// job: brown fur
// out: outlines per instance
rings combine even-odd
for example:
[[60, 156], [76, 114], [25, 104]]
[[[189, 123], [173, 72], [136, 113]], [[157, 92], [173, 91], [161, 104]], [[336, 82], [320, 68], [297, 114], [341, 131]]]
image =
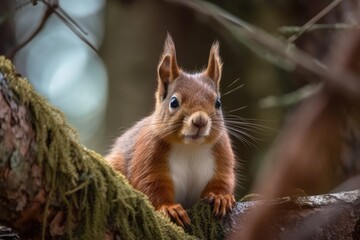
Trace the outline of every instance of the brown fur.
[[[214, 204], [214, 214], [220, 217], [224, 216], [232, 207], [234, 203], [233, 191], [235, 184], [235, 178], [234, 171], [235, 159], [228, 134], [225, 127], [221, 109], [215, 108], [215, 100], [220, 97], [219, 84], [221, 77], [222, 62], [219, 56], [219, 46], [216, 42], [211, 49], [207, 69], [200, 73], [190, 74], [182, 71], [177, 65], [175, 47], [169, 34], [164, 45], [164, 51], [158, 67], [158, 87], [155, 95], [156, 103], [155, 111], [148, 117], [143, 119], [118, 138], [107, 158], [109, 162], [116, 170], [121, 171], [135, 188], [146, 194], [156, 209], [164, 212], [182, 227], [191, 223], [181, 204], [175, 203], [174, 186], [170, 172], [168, 159], [172, 144], [207, 144], [212, 146], [211, 150], [214, 157], [215, 165], [214, 175], [202, 192], [201, 197]], [[176, 97], [180, 106], [175, 109], [170, 107], [171, 97]]]

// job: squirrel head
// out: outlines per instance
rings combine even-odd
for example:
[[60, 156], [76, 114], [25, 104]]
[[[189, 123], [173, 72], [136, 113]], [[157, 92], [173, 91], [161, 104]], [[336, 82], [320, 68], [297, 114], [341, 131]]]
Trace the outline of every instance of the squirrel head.
[[201, 72], [192, 74], [184, 71], [179, 68], [177, 64], [175, 46], [170, 35], [168, 33], [164, 46], [164, 50], [159, 63], [157, 75], [158, 85], [156, 95], [155, 121], [153, 125], [160, 134], [159, 136], [173, 143], [192, 144], [211, 144], [220, 136], [221, 132], [225, 130], [221, 107], [219, 86], [221, 77], [222, 63], [219, 53], [219, 43], [215, 42], [211, 48], [207, 68]]

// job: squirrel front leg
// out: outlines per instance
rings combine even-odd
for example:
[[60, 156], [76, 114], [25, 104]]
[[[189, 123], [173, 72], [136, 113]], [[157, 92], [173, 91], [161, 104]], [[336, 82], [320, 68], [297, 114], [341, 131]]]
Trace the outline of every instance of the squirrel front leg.
[[146, 177], [140, 182], [133, 181], [133, 184], [137, 189], [141, 191], [146, 195], [147, 195], [150, 201], [157, 211], [159, 211], [165, 214], [177, 224], [184, 228], [190, 225], [190, 220], [185, 209], [179, 203], [175, 203], [174, 198], [174, 190], [171, 178], [166, 174], [160, 173], [156, 173], [148, 173]]
[[231, 211], [231, 210], [235, 205], [235, 198], [233, 194], [231, 193], [227, 193], [223, 190], [215, 186], [225, 183], [222, 181], [217, 180], [219, 179], [215, 179], [207, 186], [209, 186], [206, 190], [202, 196], [205, 201], [211, 204], [213, 204], [213, 213], [216, 217], [221, 218]]
[[150, 201], [156, 210], [165, 214], [177, 224], [185, 228], [190, 225], [190, 220], [185, 209], [179, 203], [175, 203], [175, 195], [174, 186], [169, 171], [169, 169], [166, 157], [168, 152], [169, 147], [166, 143], [157, 141], [147, 141], [139, 146], [144, 146], [142, 147], [135, 148], [132, 160], [133, 163], [131, 171], [131, 175], [129, 178], [131, 184], [137, 189], [147, 195]]
[[235, 158], [231, 148], [230, 140], [226, 134], [225, 136], [216, 143], [214, 147], [215, 166], [216, 168], [214, 177], [210, 181], [203, 191], [201, 197], [207, 202], [213, 204], [213, 212], [215, 216], [220, 218], [225, 216], [235, 205], [235, 198], [233, 194], [234, 189], [235, 185], [235, 176], [234, 172], [235, 162]]

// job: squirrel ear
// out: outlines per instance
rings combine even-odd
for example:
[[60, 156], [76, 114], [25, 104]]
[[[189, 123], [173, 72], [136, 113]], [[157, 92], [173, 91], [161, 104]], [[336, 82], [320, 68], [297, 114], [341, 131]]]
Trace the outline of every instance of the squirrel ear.
[[207, 69], [205, 71], [205, 75], [214, 80], [218, 88], [219, 88], [219, 84], [221, 77], [222, 67], [222, 63], [221, 59], [219, 55], [219, 42], [216, 41], [212, 46], [210, 52]]
[[164, 50], [160, 61], [158, 67], [158, 96], [162, 99], [166, 98], [167, 92], [167, 88], [170, 83], [178, 77], [180, 73], [180, 69], [179, 69], [177, 64], [175, 46], [171, 37], [169, 33], [168, 32], [164, 45]]

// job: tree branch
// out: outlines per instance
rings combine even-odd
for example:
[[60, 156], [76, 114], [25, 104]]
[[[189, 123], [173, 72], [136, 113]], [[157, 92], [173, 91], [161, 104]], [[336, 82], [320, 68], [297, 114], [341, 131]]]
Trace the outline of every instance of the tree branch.
[[260, 238], [251, 238], [254, 239], [326, 239], [359, 239], [360, 233], [360, 189], [352, 191], [314, 196], [288, 197], [270, 201], [261, 200], [241, 203], [238, 203], [237, 209], [231, 216], [235, 222], [227, 239], [238, 239], [241, 234], [246, 231], [247, 222], [252, 218], [251, 209], [258, 208], [270, 208], [273, 210], [263, 217], [262, 228], [257, 230], [261, 233], [257, 235]]
[[135, 239], [151, 239], [155, 236], [159, 239], [193, 239], [179, 227], [173, 224], [161, 214], [155, 211], [145, 196], [131, 187], [123, 176], [111, 169], [102, 157], [80, 145], [75, 131], [68, 126], [61, 112], [51, 106], [40, 96], [35, 92], [27, 81], [19, 76], [10, 62], [3, 57], [0, 57], [0, 210], [0, 223], [14, 229], [23, 237], [35, 239], [45, 239], [59, 237], [83, 239]]

